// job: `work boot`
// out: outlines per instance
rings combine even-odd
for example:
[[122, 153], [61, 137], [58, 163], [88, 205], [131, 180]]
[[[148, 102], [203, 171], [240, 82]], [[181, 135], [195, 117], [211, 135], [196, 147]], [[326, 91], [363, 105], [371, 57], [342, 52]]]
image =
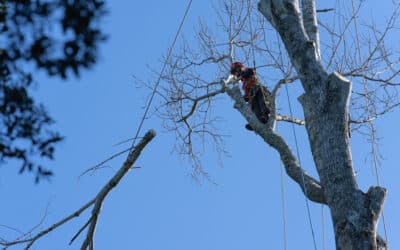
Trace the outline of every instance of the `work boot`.
[[253, 129], [250, 124], [246, 124], [245, 127], [247, 130], [252, 131], [253, 131]]

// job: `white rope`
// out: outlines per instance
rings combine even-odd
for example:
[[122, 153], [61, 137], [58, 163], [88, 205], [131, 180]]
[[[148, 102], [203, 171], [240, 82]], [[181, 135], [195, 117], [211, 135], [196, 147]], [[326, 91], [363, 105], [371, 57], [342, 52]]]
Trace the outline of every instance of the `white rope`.
[[[310, 209], [309, 202], [307, 196], [307, 189], [305, 183], [304, 173], [302, 167], [301, 160], [299, 152], [299, 148], [298, 143], [296, 131], [293, 122], [292, 125], [292, 129], [295, 141], [297, 156], [299, 162], [299, 166], [301, 169], [301, 174], [303, 186], [305, 194], [305, 199], [307, 210], [308, 218], [310, 226], [312, 237], [313, 239], [314, 249], [317, 250], [315, 235], [313, 227]], [[287, 85], [285, 84], [286, 93], [291, 117], [295, 117], [293, 115], [289, 93]]]
[[255, 71], [256, 69], [256, 63], [254, 47], [253, 35], [253, 31], [251, 17], [251, 8], [252, 10], [251, 0], [248, 0], [248, 16], [249, 22], [250, 34], [250, 38], [251, 48], [253, 60], [253, 67]]
[[[281, 160], [280, 162], [280, 182], [281, 200], [282, 217], [283, 229], [283, 250], [287, 250], [287, 230], [286, 215], [285, 196], [284, 174], [283, 169], [284, 171], [284, 166]], [[278, 133], [278, 127], [276, 130], [277, 130]]]
[[326, 250], [326, 246], [325, 233], [325, 219], [324, 210], [324, 206], [322, 203], [321, 208], [321, 219], [322, 235], [322, 249], [325, 250]]
[[132, 142], [131, 147], [127, 149], [117, 153], [97, 164], [89, 169], [85, 170], [80, 176], [82, 176], [91, 171], [95, 171], [96, 170], [109, 161], [125, 153], [126, 152], [132, 153], [132, 152], [135, 148], [135, 143], [138, 136], [143, 125], [145, 119], [149, 110], [157, 89], [161, 81], [162, 76], [164, 71], [166, 67], [167, 62], [169, 59], [172, 53], [172, 51], [175, 45], [179, 35], [182, 29], [183, 25], [191, 6], [193, 0], [189, 0], [189, 2], [185, 10], [185, 12], [181, 21], [170, 48], [169, 49], [167, 53], [167, 56], [165, 60], [159, 76], [156, 83], [149, 100], [146, 106], [145, 111], [137, 129], [135, 136], [132, 138]]
[[184, 16], [183, 17], [178, 28], [171, 46], [169, 49], [162, 68], [155, 86], [149, 100], [142, 118], [138, 127], [132, 143], [131, 150], [132, 151], [133, 150], [135, 145], [136, 139], [138, 136], [143, 125], [145, 119], [149, 110], [154, 97], [157, 89], [161, 81], [162, 76], [164, 72], [168, 61], [172, 53], [172, 51], [175, 45], [184, 23], [191, 6], [193, 0], [189, 0], [189, 2], [185, 10]]
[[[285, 198], [285, 191], [284, 180], [283, 169], [284, 167], [281, 161], [280, 164], [280, 176], [281, 186], [280, 184], [281, 192], [281, 205], [282, 213], [283, 233], [283, 250], [287, 250], [287, 226], [286, 219]], [[251, 17], [251, 8], [252, 10], [251, 0], [249, 0], [248, 3], [248, 16], [249, 20], [250, 36], [251, 49], [253, 62], [253, 69], [256, 70], [256, 62], [254, 45], [253, 36], [253, 31]]]
[[287, 233], [286, 222], [286, 218], [285, 199], [285, 193], [284, 178], [283, 169], [284, 167], [281, 161], [280, 164], [280, 171], [281, 189], [281, 201], [282, 213], [283, 231], [283, 238], [284, 248], [282, 249], [286, 250], [287, 248]]

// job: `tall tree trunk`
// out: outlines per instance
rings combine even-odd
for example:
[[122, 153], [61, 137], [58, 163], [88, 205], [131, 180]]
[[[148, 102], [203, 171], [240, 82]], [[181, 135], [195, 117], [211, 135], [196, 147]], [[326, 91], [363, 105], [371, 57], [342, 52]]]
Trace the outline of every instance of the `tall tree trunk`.
[[280, 35], [293, 65], [296, 69], [305, 92], [299, 99], [303, 107], [306, 127], [313, 157], [319, 176], [324, 197], [323, 202], [330, 208], [334, 229], [337, 249], [387, 249], [387, 245], [377, 234], [377, 223], [387, 191], [381, 187], [372, 187], [365, 193], [359, 189], [354, 175], [348, 135], [348, 116], [349, 100], [351, 92], [351, 83], [336, 72], [328, 74], [323, 67], [320, 61], [318, 34], [314, 0], [304, 0], [302, 5], [303, 13], [303, 19], [300, 15], [299, 4], [297, 0], [261, 0], [258, 7], [260, 11], [270, 22]]

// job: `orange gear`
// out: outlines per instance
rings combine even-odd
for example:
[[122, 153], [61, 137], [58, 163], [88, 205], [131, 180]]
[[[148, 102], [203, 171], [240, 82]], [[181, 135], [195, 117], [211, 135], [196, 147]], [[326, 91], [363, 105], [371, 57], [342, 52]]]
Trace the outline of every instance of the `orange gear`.
[[245, 93], [244, 98], [249, 101], [250, 101], [252, 97], [251, 94], [251, 90], [253, 87], [253, 86], [257, 84], [258, 80], [258, 79], [253, 69], [249, 68], [245, 68], [240, 77], [240, 79], [242, 82], [243, 83], [242, 88], [243, 89]]

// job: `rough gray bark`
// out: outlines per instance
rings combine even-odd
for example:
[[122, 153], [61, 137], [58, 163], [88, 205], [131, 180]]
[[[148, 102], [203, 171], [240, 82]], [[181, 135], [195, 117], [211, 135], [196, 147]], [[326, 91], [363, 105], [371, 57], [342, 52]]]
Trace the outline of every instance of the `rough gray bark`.
[[316, 9], [315, 0], [303, 0], [301, 1], [302, 13], [302, 18], [304, 25], [306, 31], [308, 36], [309, 40], [313, 41], [315, 48], [316, 55], [319, 60], [321, 59], [320, 50], [319, 34], [318, 29], [318, 25], [316, 13]]
[[[387, 245], [377, 234], [377, 223], [387, 191], [381, 187], [372, 187], [365, 193], [358, 188], [354, 173], [348, 135], [348, 110], [351, 91], [351, 83], [339, 74], [335, 72], [331, 73], [326, 72], [320, 60], [316, 13], [314, 0], [304, 0], [302, 5], [304, 21], [300, 14], [298, 0], [261, 0], [258, 6], [261, 13], [265, 16], [280, 35], [290, 58], [298, 74], [305, 92], [299, 99], [303, 107], [306, 127], [314, 160], [320, 179], [320, 183], [313, 179], [313, 183], [318, 183], [317, 193], [323, 190], [322, 200], [317, 201], [313, 195], [305, 194], [309, 199], [326, 204], [330, 209], [333, 222], [337, 249], [387, 249]], [[270, 130], [259, 125], [256, 119], [243, 113], [257, 133], [268, 143], [279, 151], [283, 162], [288, 166], [287, 158], [291, 154], [277, 148], [282, 148], [281, 142], [274, 146], [277, 136]]]

